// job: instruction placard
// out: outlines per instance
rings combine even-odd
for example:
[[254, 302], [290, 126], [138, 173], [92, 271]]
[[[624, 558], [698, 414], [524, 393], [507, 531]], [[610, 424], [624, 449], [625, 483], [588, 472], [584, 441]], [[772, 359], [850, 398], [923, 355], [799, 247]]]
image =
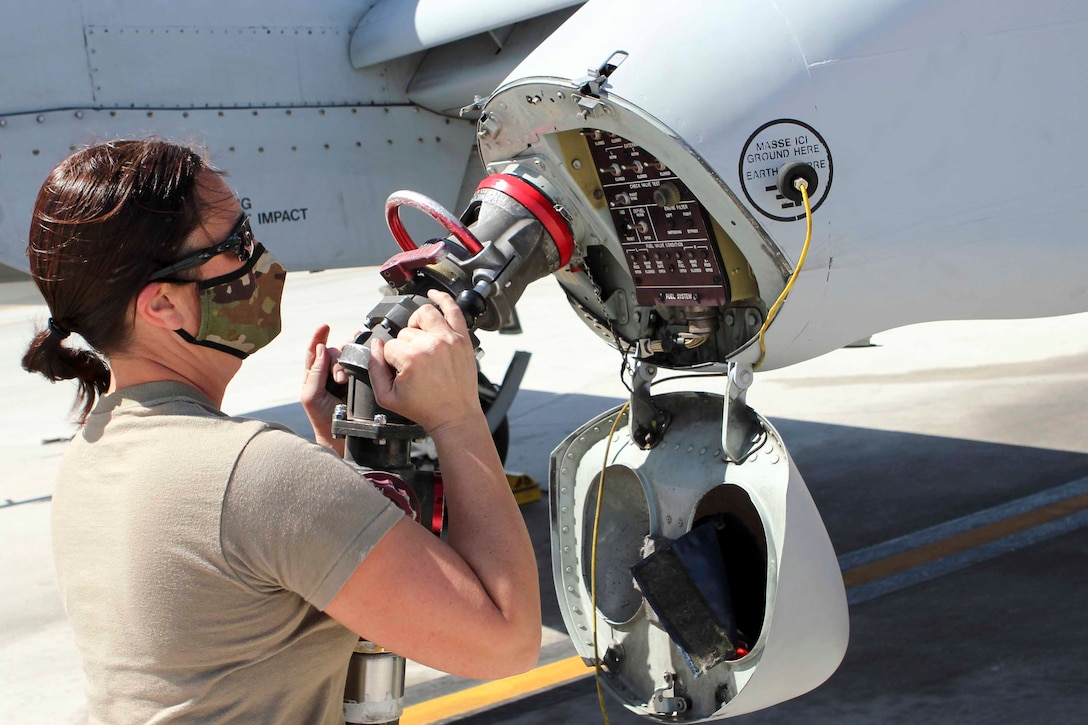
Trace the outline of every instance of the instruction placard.
[[831, 154], [822, 136], [810, 125], [794, 119], [780, 119], [763, 124], [749, 138], [743, 148], [739, 161], [739, 181], [748, 201], [763, 215], [778, 221], [791, 221], [804, 219], [805, 215], [801, 204], [790, 200], [780, 194], [776, 184], [778, 171], [782, 166], [794, 162], [803, 162], [813, 166], [818, 176], [818, 182], [815, 189], [810, 191], [810, 206], [814, 210], [820, 206], [831, 188], [833, 173]]

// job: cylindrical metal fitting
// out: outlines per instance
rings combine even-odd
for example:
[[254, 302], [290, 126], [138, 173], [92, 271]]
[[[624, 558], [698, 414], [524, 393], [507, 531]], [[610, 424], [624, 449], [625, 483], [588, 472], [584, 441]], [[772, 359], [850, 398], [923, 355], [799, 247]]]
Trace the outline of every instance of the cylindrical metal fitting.
[[346, 723], [372, 725], [398, 722], [403, 710], [405, 663], [404, 658], [366, 640], [360, 640], [351, 656], [346, 683], [343, 708]]

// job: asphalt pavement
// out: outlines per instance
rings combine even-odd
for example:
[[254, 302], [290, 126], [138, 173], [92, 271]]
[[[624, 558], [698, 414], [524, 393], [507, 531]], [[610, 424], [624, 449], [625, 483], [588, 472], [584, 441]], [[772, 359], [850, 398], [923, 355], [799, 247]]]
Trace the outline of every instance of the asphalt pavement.
[[[929, 323], [876, 334], [868, 346], [846, 348], [784, 370], [759, 373], [747, 400], [781, 432], [816, 501], [846, 574], [851, 601], [851, 645], [837, 674], [810, 694], [734, 721], [749, 723], [991, 723], [1080, 722], [1088, 708], [1088, 500], [1088, 314], [1042, 320]], [[49, 547], [49, 506], [57, 462], [74, 428], [68, 420], [75, 387], [28, 376], [17, 364], [35, 325], [48, 315], [28, 281], [0, 283], [0, 346], [10, 361], [0, 368], [0, 583], [0, 723], [78, 723], [86, 719], [81, 668], [57, 593]], [[484, 373], [497, 382], [516, 349], [533, 355], [510, 417], [511, 441], [507, 470], [529, 474], [547, 489], [548, 454], [573, 428], [625, 399], [617, 355], [578, 321], [552, 281], [532, 284], [519, 305], [523, 335], [482, 334]], [[375, 268], [289, 275], [284, 304], [284, 334], [245, 363], [223, 402], [226, 412], [281, 421], [305, 436], [307, 425], [297, 401], [303, 351], [314, 326], [330, 322], [333, 340], [350, 338], [380, 294]], [[438, 721], [473, 723], [603, 723], [592, 678], [587, 675], [551, 684], [527, 684], [469, 709], [451, 707]], [[547, 491], [541, 500], [522, 507], [536, 547], [544, 602], [543, 668], [573, 658], [552, 589]], [[480, 685], [410, 664], [406, 704], [416, 707]], [[611, 723], [641, 722], [614, 700], [605, 700]], [[720, 380], [702, 386], [721, 393]]]

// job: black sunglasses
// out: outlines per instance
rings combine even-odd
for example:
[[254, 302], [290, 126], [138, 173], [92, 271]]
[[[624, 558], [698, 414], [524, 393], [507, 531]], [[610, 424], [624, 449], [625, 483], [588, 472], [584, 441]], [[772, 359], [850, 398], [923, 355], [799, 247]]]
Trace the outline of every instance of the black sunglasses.
[[211, 247], [205, 248], [184, 257], [172, 264], [156, 272], [147, 281], [151, 282], [171, 277], [180, 272], [198, 267], [206, 263], [218, 255], [229, 252], [236, 254], [240, 262], [245, 262], [249, 260], [253, 253], [256, 242], [250, 223], [250, 219], [248, 215], [243, 214], [226, 239]]

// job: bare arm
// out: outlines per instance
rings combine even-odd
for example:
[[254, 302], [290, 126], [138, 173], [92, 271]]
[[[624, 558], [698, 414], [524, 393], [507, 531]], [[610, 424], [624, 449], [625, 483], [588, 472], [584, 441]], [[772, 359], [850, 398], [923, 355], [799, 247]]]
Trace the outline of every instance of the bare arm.
[[462, 315], [449, 295], [431, 293], [439, 308], [428, 306], [414, 313], [407, 328], [388, 345], [374, 344], [370, 375], [378, 403], [422, 424], [435, 441], [443, 471], [450, 522], [448, 545], [407, 519], [399, 523], [376, 545], [325, 611], [361, 636], [416, 661], [461, 676], [488, 678], [507, 676], [533, 667], [539, 655], [541, 627], [540, 602], [536, 564], [531, 542], [496, 452], [477, 395], [475, 361]]

